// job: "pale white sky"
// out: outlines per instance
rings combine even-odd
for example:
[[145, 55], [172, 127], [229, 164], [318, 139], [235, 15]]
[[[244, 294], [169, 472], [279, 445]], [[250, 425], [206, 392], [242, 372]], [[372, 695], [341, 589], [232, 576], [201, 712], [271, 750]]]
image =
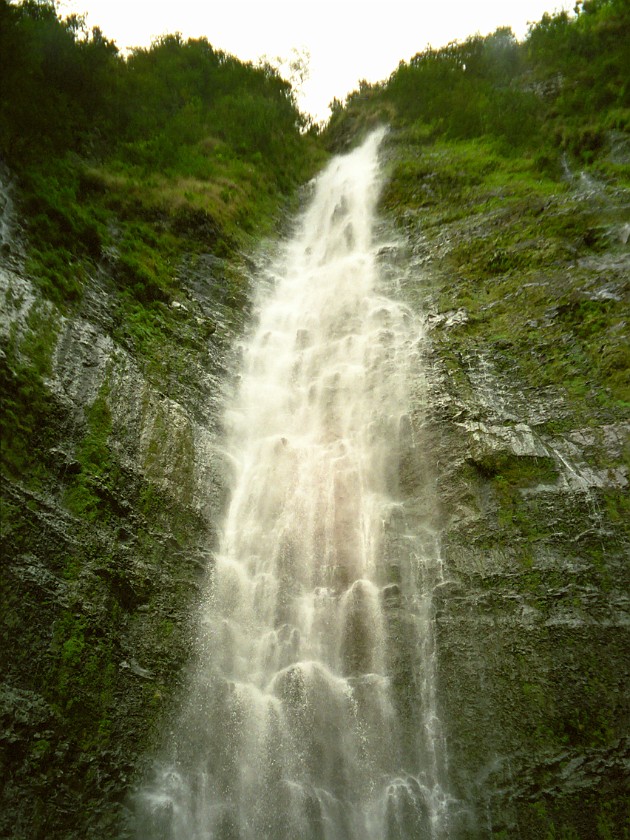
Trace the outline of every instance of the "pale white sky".
[[415, 2], [354, 0], [177, 0], [61, 0], [60, 13], [87, 13], [87, 25], [100, 27], [105, 36], [115, 41], [120, 49], [149, 45], [153, 37], [178, 31], [186, 38], [205, 36], [214, 47], [233, 54], [244, 60], [256, 61], [260, 56], [288, 58], [293, 48], [310, 52], [310, 76], [304, 85], [300, 101], [301, 108], [319, 120], [328, 117], [328, 103], [335, 97], [342, 100], [363, 79], [372, 82], [386, 79], [402, 60], [407, 60], [430, 44], [435, 48], [476, 33], [486, 35], [500, 26], [511, 26], [517, 38], [525, 37], [528, 22], [538, 21], [545, 11], [573, 8], [575, 0], [419, 0]]

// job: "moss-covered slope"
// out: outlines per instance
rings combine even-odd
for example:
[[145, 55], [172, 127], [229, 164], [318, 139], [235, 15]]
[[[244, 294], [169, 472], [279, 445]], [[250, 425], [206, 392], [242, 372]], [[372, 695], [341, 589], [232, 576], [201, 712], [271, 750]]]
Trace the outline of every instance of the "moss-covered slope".
[[[3, 421], [1, 773], [0, 833], [17, 838], [115, 837], [123, 819], [126, 790], [168, 714], [192, 640], [189, 620], [225, 493], [226, 466], [217, 447], [223, 396], [230, 383], [236, 339], [248, 314], [250, 264], [244, 254], [282, 218], [282, 208], [322, 156], [293, 104], [290, 89], [269, 69], [243, 65], [201, 43], [170, 36], [124, 60], [100, 32], [83, 33], [81, 20], [59, 21], [52, 3], [0, 3], [1, 113], [0, 259]], [[623, 784], [628, 752], [628, 282], [629, 200], [627, 4], [619, 0], [589, 0], [576, 16], [546, 16], [520, 46], [507, 31], [418, 55], [380, 86], [365, 86], [333, 114], [324, 142], [338, 148], [384, 117], [392, 123], [383, 214], [408, 249], [401, 292], [427, 323], [423, 370], [430, 406], [413, 418], [427, 444], [422, 469], [400, 468], [405, 494], [420, 501], [432, 475], [439, 495], [443, 560], [448, 584], [435, 593], [441, 717], [447, 734], [452, 791], [470, 813], [470, 837], [623, 838], [628, 823]]]
[[424, 346], [430, 422], [419, 405], [415, 423], [434, 462], [418, 474], [406, 469], [407, 493], [420, 499], [436, 484], [440, 505], [442, 551], [447, 584], [436, 591], [440, 717], [446, 730], [452, 791], [470, 817], [469, 837], [626, 838], [630, 822], [627, 803], [630, 621], [628, 615], [628, 491], [630, 410], [628, 337], [630, 257], [630, 160], [628, 62], [629, 6], [620, 0], [584, 0], [573, 13], [545, 15], [519, 44], [508, 29], [416, 54], [379, 85], [362, 85], [344, 104], [336, 103], [325, 137], [331, 147], [341, 149], [378, 122], [390, 122], [389, 179], [382, 201], [384, 213], [406, 244], [408, 263], [402, 289], [411, 306], [424, 312], [428, 331]]
[[119, 833], [126, 793], [144, 754], [164, 724], [192, 643], [190, 619], [224, 499], [226, 467], [217, 444], [235, 341], [247, 317], [251, 265], [246, 255], [263, 236], [279, 226], [297, 186], [312, 170], [319, 154], [306, 134], [290, 88], [270, 67], [255, 67], [215, 50], [207, 43], [168, 36], [124, 59], [98, 29], [87, 33], [80, 18], [60, 19], [52, 2], [2, 3], [0, 7], [0, 257], [2, 428], [2, 607], [0, 625], [0, 761], [1, 765], [0, 834], [14, 838], [114, 837]]
[[[625, 178], [599, 179], [559, 162], [556, 177], [541, 172], [532, 156], [510, 153], [491, 140], [423, 142], [414, 131], [400, 130], [390, 141], [390, 177], [382, 205], [408, 244], [410, 263], [403, 290], [412, 306], [425, 312], [428, 333], [426, 348], [430, 425], [426, 428], [441, 508], [442, 548], [448, 584], [437, 593], [440, 715], [448, 734], [449, 765], [454, 794], [475, 814], [470, 836], [623, 838], [628, 826], [624, 781], [628, 753], [630, 625], [627, 608], [629, 421], [628, 331], [630, 259], [628, 236], [629, 191]], [[623, 135], [611, 134], [598, 164], [628, 169], [630, 150]]]

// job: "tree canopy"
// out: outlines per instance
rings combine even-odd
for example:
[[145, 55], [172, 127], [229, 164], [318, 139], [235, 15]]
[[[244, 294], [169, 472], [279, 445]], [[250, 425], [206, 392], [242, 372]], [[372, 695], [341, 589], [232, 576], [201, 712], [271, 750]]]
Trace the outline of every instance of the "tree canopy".
[[64, 153], [69, 150], [91, 155], [118, 155], [160, 170], [181, 165], [182, 147], [189, 147], [211, 136], [223, 141], [244, 158], [260, 155], [281, 175], [290, 165], [305, 119], [296, 106], [292, 88], [270, 65], [254, 66], [213, 48], [205, 38], [185, 40], [177, 33], [157, 38], [149, 48], [136, 48], [125, 58], [97, 27], [88, 29], [82, 16], [59, 17], [54, 0], [23, 0], [17, 4], [0, 0], [0, 75], [3, 81], [0, 102], [0, 147], [9, 160], [29, 160], [43, 152]]
[[476, 35], [437, 49], [429, 48], [402, 62], [385, 82], [363, 86], [348, 97], [345, 108], [335, 106], [327, 131], [332, 145], [351, 123], [367, 119], [370, 109], [377, 118], [381, 112], [398, 126], [423, 125], [436, 135], [454, 138], [493, 136], [508, 146], [538, 148], [547, 144], [562, 147], [587, 159], [608, 129], [627, 129], [630, 125], [630, 5], [624, 0], [586, 0], [578, 3], [574, 13], [545, 14], [539, 22], [531, 24], [525, 41], [518, 42], [509, 28], [500, 28], [488, 36]]

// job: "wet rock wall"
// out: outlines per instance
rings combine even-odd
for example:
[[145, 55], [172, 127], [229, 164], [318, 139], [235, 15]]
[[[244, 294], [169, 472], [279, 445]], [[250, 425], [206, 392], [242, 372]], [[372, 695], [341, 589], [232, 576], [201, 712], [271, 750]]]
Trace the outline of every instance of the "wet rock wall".
[[[606, 187], [606, 195], [581, 192], [579, 179], [549, 197], [534, 240], [525, 238], [523, 215], [513, 215], [511, 190], [489, 197], [481, 183], [467, 190], [461, 206], [455, 208], [448, 197], [414, 200], [400, 191], [395, 174], [384, 202], [407, 245], [409, 262], [402, 293], [425, 314], [427, 335], [422, 344], [427, 393], [414, 421], [422, 433], [437, 496], [445, 583], [435, 590], [440, 717], [445, 730], [452, 792], [471, 813], [470, 837], [539, 838], [543, 837], [620, 838], [627, 836], [630, 615], [628, 611], [628, 410], [617, 372], [628, 368], [622, 336], [627, 333], [630, 256], [623, 233], [629, 196]], [[582, 227], [544, 258], [559, 220], [572, 212]], [[450, 152], [433, 154], [435, 173], [415, 178], [416, 191], [438, 180]], [[431, 150], [426, 150], [420, 172], [430, 171]], [[426, 492], [424, 480], [414, 486], [417, 497]], [[606, 313], [590, 326], [589, 312]], [[600, 246], [587, 246], [589, 229]]]
[[7, 421], [3, 456], [1, 681], [0, 686], [2, 804], [0, 808], [0, 835], [17, 839], [115, 837], [125, 813], [125, 797], [145, 754], [165, 726], [193, 642], [190, 620], [203, 570], [215, 540], [218, 511], [224, 507], [226, 464], [217, 442], [235, 341], [244, 319], [242, 309], [225, 302], [224, 263], [207, 253], [186, 256], [177, 270], [184, 299], [164, 308], [172, 330], [162, 356], [141, 352], [121, 324], [119, 295], [106, 258], [87, 279], [80, 306], [70, 313], [44, 299], [25, 267], [25, 240], [13, 207], [12, 188], [6, 170], [3, 174], [2, 263], [0, 270], [3, 409]]

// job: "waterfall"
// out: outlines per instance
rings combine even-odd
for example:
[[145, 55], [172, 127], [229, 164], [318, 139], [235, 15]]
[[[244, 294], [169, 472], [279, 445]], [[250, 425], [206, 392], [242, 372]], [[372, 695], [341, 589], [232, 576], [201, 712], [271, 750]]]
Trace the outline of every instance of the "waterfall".
[[439, 549], [434, 531], [418, 512], [427, 507], [426, 499], [404, 500], [400, 479], [414, 451], [411, 384], [421, 376], [418, 346], [423, 324], [395, 297], [390, 273], [382, 269], [384, 246], [375, 235], [375, 209], [381, 182], [378, 151], [384, 132], [378, 130], [351, 154], [335, 158], [317, 180], [313, 197], [297, 232], [272, 267], [272, 280], [258, 307], [256, 328], [245, 347], [239, 388], [226, 421], [235, 474], [219, 550], [213, 560], [200, 620], [200, 652], [183, 709], [152, 783], [138, 795], [138, 837], [168, 840], [415, 840], [450, 836], [444, 741], [436, 708], [434, 628], [431, 593], [441, 580]]

